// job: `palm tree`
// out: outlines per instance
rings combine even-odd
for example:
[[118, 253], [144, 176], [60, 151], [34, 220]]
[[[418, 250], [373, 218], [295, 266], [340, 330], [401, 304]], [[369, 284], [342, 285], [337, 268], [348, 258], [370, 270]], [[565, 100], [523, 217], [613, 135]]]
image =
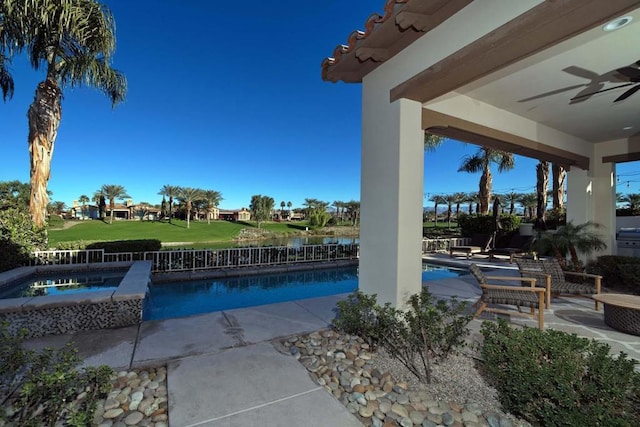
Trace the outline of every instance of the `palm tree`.
[[81, 209], [83, 221], [85, 219], [86, 213], [85, 215], [86, 209], [86, 202], [87, 204], [90, 200], [88, 196], [83, 194], [79, 197], [79, 201], [82, 205]]
[[469, 203], [468, 208], [468, 214], [471, 215], [473, 214], [473, 207], [474, 203], [477, 203], [478, 199], [478, 194], [475, 192], [469, 192], [471, 193], [467, 193], [467, 198], [466, 196], [465, 202]]
[[[6, 64], [9, 62], [6, 56], [0, 51], [0, 89], [2, 92], [4, 101], [8, 99], [12, 98], [14, 91], [14, 82]], [[3, 45], [0, 45], [0, 49], [2, 49], [3, 49]]]
[[461, 192], [457, 192], [453, 194], [454, 200], [456, 207], [455, 214], [456, 212], [456, 218], [458, 218], [461, 204], [467, 201], [467, 197], [468, 197], [467, 193]]
[[280, 214], [281, 219], [285, 218], [284, 217], [284, 208], [286, 207], [286, 203], [283, 201], [281, 201], [280, 205], [281, 209]]
[[105, 210], [105, 195], [102, 190], [103, 189], [100, 189], [95, 192], [94, 192], [92, 200], [93, 200], [98, 207], [98, 215], [100, 220], [104, 220]]
[[158, 194], [168, 198], [169, 206], [169, 223], [171, 223], [173, 210], [173, 202], [174, 197], [177, 197], [180, 187], [176, 186], [169, 185], [165, 185], [159, 190]]
[[110, 215], [110, 224], [112, 224], [115, 206], [115, 199], [123, 199], [131, 197], [127, 193], [124, 187], [120, 185], [103, 185], [100, 191], [104, 196], [109, 199]]
[[515, 211], [515, 205], [518, 201], [521, 195], [522, 194], [518, 193], [512, 191], [510, 192], [505, 194], [504, 197], [506, 202], [508, 202], [509, 206], [509, 215], [513, 215]]
[[[46, 68], [46, 79], [38, 84], [33, 102], [28, 109], [29, 134], [28, 138], [30, 158], [30, 213], [37, 228], [44, 226], [48, 198], [47, 189], [54, 145], [61, 119], [61, 104], [64, 88], [84, 85], [99, 89], [111, 100], [113, 108], [124, 99], [127, 87], [125, 76], [109, 65], [115, 46], [115, 21], [107, 7], [93, 0], [3, 0], [0, 4], [0, 15], [3, 21], [3, 34], [1, 39], [0, 53], [26, 51], [34, 69]], [[11, 91], [6, 81], [3, 85], [3, 94]], [[4, 59], [0, 69], [6, 71]]]
[[291, 212], [292, 202], [290, 201], [287, 202], [287, 206], [289, 213], [289, 217], [291, 217]]
[[352, 224], [354, 228], [357, 224], [359, 219], [360, 207], [360, 202], [358, 201], [352, 200], [348, 202], [346, 202], [346, 207], [347, 211], [349, 214]]
[[471, 173], [482, 172], [481, 178], [479, 184], [479, 191], [480, 213], [485, 214], [489, 213], [489, 209], [492, 187], [492, 174], [490, 168], [491, 163], [498, 164], [498, 172], [504, 172], [514, 168], [515, 163], [513, 154], [503, 151], [497, 150], [487, 147], [482, 147], [472, 156], [466, 156], [458, 170], [460, 172], [466, 172]]
[[564, 207], [564, 185], [566, 176], [566, 172], [564, 167], [556, 164], [552, 164], [552, 207], [554, 211], [561, 211]]
[[190, 187], [178, 187], [178, 198], [181, 202], [185, 204], [187, 224], [187, 228], [190, 228], [190, 217], [193, 204], [196, 200], [203, 198], [202, 190]]
[[578, 253], [582, 253], [588, 256], [596, 250], [606, 249], [607, 245], [600, 237], [596, 231], [601, 225], [590, 221], [579, 225], [574, 225], [570, 220], [564, 226], [560, 227], [553, 233], [546, 232], [541, 234], [536, 247], [543, 253], [551, 251], [563, 268], [566, 268], [566, 257], [569, 253], [573, 268], [578, 272], [583, 272], [583, 267], [581, 262], [578, 257]]
[[524, 216], [530, 219], [534, 218], [533, 217], [533, 210], [535, 206], [536, 208], [537, 202], [537, 197], [536, 193], [527, 193], [525, 194], [521, 194], [517, 202], [523, 206], [524, 212]]
[[211, 213], [214, 207], [218, 207], [219, 203], [223, 200], [221, 193], [217, 191], [213, 190], [206, 190], [202, 192], [202, 196], [206, 203], [207, 219], [208, 224], [210, 224]]
[[444, 142], [444, 138], [440, 136], [425, 131], [424, 138], [424, 145], [425, 151], [434, 151]]
[[540, 160], [536, 167], [536, 194], [537, 198], [536, 217], [536, 222], [542, 229], [546, 229], [545, 222], [545, 215], [547, 203], [547, 192], [549, 177], [549, 161]]
[[437, 213], [438, 206], [439, 204], [444, 203], [446, 202], [443, 196], [438, 194], [432, 196], [429, 200], [430, 201], [434, 203], [434, 222], [435, 220], [434, 228], [437, 228], [438, 216], [438, 211]]
[[630, 193], [623, 196], [620, 201], [628, 204], [628, 209], [633, 212], [637, 211], [640, 206], [640, 194], [636, 193]]
[[454, 203], [456, 203], [457, 199], [455, 194], [450, 194], [452, 195], [447, 195], [443, 196], [444, 200], [447, 205], [447, 217], [448, 227], [450, 230], [451, 226], [451, 219], [453, 210], [452, 209]]

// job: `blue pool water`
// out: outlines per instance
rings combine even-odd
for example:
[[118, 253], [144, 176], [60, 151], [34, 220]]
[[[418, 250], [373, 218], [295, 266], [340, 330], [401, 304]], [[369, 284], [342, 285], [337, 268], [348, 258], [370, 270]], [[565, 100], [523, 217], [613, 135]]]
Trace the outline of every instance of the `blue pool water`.
[[116, 290], [127, 271], [121, 270], [119, 271], [111, 271], [51, 274], [44, 276], [34, 276], [23, 281], [12, 284], [4, 289], [0, 290], [0, 299], [54, 295], [65, 295], [74, 294], [82, 292], [88, 292], [110, 290]]
[[[146, 301], [143, 316], [145, 320], [174, 318], [236, 308], [241, 308], [352, 292], [358, 288], [358, 267], [343, 268], [276, 274], [230, 278], [155, 284], [151, 286], [149, 296]], [[443, 266], [423, 265], [423, 280], [435, 280], [464, 274], [464, 270], [453, 270]]]

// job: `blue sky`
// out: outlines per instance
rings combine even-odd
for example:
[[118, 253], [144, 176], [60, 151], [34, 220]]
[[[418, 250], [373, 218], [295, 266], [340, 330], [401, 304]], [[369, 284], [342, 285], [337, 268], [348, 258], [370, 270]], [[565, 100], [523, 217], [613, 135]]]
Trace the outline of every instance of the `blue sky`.
[[[331, 55], [336, 44], [343, 43], [352, 30], [361, 29], [369, 14], [381, 11], [384, 0], [246, 1], [242, 2], [147, 0], [128, 1], [106, 0], [116, 19], [117, 48], [112, 65], [126, 74], [129, 86], [126, 101], [113, 110], [106, 96], [91, 88], [65, 89], [62, 107], [62, 120], [54, 151], [49, 189], [53, 192], [52, 199], [70, 204], [82, 194], [91, 195], [104, 184], [122, 184], [136, 202], [160, 203], [159, 189], [166, 184], [219, 190], [224, 198], [220, 207], [232, 209], [248, 206], [252, 194], [271, 195], [277, 201], [291, 201], [296, 208], [308, 197], [327, 201], [360, 199], [361, 85], [322, 82], [319, 69], [323, 58]], [[29, 179], [26, 112], [44, 72], [32, 70], [24, 57], [15, 57], [11, 69], [17, 86], [13, 99], [0, 104], [1, 141], [4, 154], [0, 160], [0, 181]], [[464, 156], [473, 153], [478, 147], [448, 140], [438, 151], [425, 153], [425, 194], [477, 191], [479, 175], [456, 172]], [[494, 175], [494, 192], [532, 192], [535, 185], [535, 160], [517, 157], [515, 171]], [[621, 187], [620, 192], [640, 192], [637, 181]], [[626, 172], [639, 169], [627, 165]]]

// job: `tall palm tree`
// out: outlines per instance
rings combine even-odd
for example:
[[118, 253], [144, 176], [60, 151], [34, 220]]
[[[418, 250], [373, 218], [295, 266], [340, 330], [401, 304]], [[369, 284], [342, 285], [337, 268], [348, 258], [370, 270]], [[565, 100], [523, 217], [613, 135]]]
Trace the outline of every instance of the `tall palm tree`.
[[223, 199], [221, 194], [219, 191], [211, 190], [202, 191], [202, 197], [206, 203], [207, 219], [208, 224], [210, 224], [211, 213], [216, 206], [217, 208], [219, 204]]
[[352, 225], [354, 228], [357, 224], [359, 219], [360, 209], [360, 202], [358, 201], [352, 200], [348, 202], [346, 202], [346, 208], [351, 220]]
[[437, 228], [438, 216], [438, 211], [437, 213], [438, 206], [439, 204], [444, 203], [446, 202], [443, 196], [438, 194], [432, 196], [429, 200], [434, 203], [434, 219], [435, 223], [434, 227]]
[[444, 200], [447, 205], [447, 217], [448, 227], [450, 230], [451, 226], [451, 219], [453, 211], [453, 205], [457, 202], [457, 198], [455, 194], [451, 194], [443, 196]]
[[517, 193], [513, 191], [510, 192], [505, 194], [504, 197], [506, 202], [508, 202], [509, 206], [509, 215], [513, 215], [515, 211], [515, 205], [518, 201], [521, 195], [520, 193]]
[[3, 45], [0, 45], [0, 89], [2, 92], [4, 102], [8, 99], [12, 98], [14, 91], [14, 82], [12, 77], [7, 67], [8, 59], [3, 53]]
[[177, 197], [180, 187], [176, 186], [169, 185], [165, 185], [159, 190], [158, 194], [168, 198], [169, 207], [168, 211], [169, 215], [169, 223], [171, 223], [173, 210], [173, 205], [174, 197]]
[[468, 214], [471, 215], [473, 214], [473, 207], [474, 203], [477, 203], [478, 199], [478, 193], [474, 192], [469, 192], [471, 193], [467, 193], [467, 198], [466, 196], [465, 202], [469, 203], [468, 208]]
[[564, 207], [564, 193], [566, 173], [564, 167], [556, 164], [552, 164], [552, 208], [556, 211], [561, 211]]
[[[64, 88], [84, 85], [99, 89], [111, 100], [113, 108], [124, 99], [127, 85], [124, 75], [112, 68], [110, 62], [115, 46], [115, 25], [111, 12], [103, 5], [94, 0], [3, 0], [0, 4], [0, 15], [2, 19], [3, 35], [0, 39], [0, 55], [13, 49], [14, 53], [25, 50], [34, 69], [46, 68], [46, 79], [38, 84], [33, 102], [28, 111], [29, 132], [28, 137], [30, 160], [30, 213], [36, 226], [44, 227], [46, 208], [48, 200], [47, 189], [54, 146], [61, 118], [61, 104]], [[4, 86], [11, 87], [3, 83], [3, 94], [7, 92]], [[6, 69], [4, 59], [0, 69]]]
[[546, 228], [545, 223], [545, 217], [547, 202], [547, 193], [549, 177], [549, 169], [550, 165], [548, 161], [540, 160], [536, 167], [536, 194], [537, 198], [536, 215], [536, 222], [544, 229]]
[[85, 219], [86, 213], [86, 202], [87, 204], [90, 200], [88, 196], [84, 194], [79, 197], [79, 201], [81, 204], [82, 205], [81, 210], [82, 214], [82, 218]]
[[444, 142], [444, 138], [440, 136], [425, 131], [424, 138], [424, 145], [425, 151], [434, 151]]
[[127, 193], [124, 187], [120, 185], [110, 184], [111, 185], [104, 184], [101, 188], [100, 192], [109, 200], [110, 214], [110, 224], [112, 224], [115, 206], [115, 199], [123, 199], [131, 197]]
[[454, 200], [454, 202], [456, 206], [455, 215], [456, 213], [456, 218], [458, 218], [461, 204], [466, 202], [468, 197], [467, 193], [461, 192], [457, 192], [453, 194]]
[[179, 187], [178, 193], [178, 197], [185, 206], [186, 210], [187, 228], [190, 228], [190, 218], [193, 202], [203, 197], [202, 190], [190, 187]]
[[536, 193], [527, 193], [525, 194], [521, 194], [517, 202], [523, 206], [525, 217], [532, 219], [533, 217], [533, 210], [535, 206], [536, 208], [537, 202], [537, 197]]
[[513, 154], [503, 151], [497, 150], [487, 147], [481, 147], [474, 155], [465, 157], [458, 171], [471, 173], [482, 172], [479, 184], [479, 193], [480, 213], [485, 214], [489, 213], [489, 209], [492, 187], [492, 174], [490, 168], [491, 163], [497, 164], [498, 168], [498, 172], [504, 172], [514, 168], [515, 162]]
[[281, 219], [285, 218], [284, 217], [284, 208], [286, 207], [286, 203], [283, 201], [281, 201], [280, 206], [281, 207], [280, 214]]

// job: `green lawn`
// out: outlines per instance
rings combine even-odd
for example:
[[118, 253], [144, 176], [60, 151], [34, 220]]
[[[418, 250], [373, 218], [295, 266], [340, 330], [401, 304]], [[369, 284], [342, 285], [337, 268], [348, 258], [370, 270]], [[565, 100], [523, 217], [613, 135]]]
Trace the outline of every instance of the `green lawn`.
[[[203, 243], [228, 242], [238, 235], [239, 231], [244, 228], [256, 228], [256, 222], [245, 222], [213, 221], [209, 224], [202, 221], [191, 221], [187, 230], [186, 221], [178, 220], [173, 220], [171, 224], [167, 222], [133, 221], [115, 221], [111, 224], [96, 220], [79, 222], [68, 228], [60, 228], [61, 224], [56, 224], [56, 228], [50, 228], [48, 234], [50, 247], [54, 247], [60, 242], [83, 241], [103, 241], [149, 239], [158, 239], [164, 243], [177, 242]], [[304, 231], [307, 225], [305, 222], [287, 223], [268, 222], [261, 224], [261, 228], [280, 235], [293, 234], [298, 231]]]

